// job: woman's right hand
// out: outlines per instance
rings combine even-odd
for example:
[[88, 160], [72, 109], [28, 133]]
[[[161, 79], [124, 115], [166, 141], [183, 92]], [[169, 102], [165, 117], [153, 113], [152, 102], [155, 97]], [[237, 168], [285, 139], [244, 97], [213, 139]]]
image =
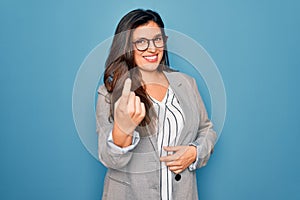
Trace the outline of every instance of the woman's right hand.
[[144, 103], [140, 101], [140, 97], [136, 96], [134, 92], [130, 91], [131, 87], [131, 79], [127, 78], [125, 81], [121, 96], [120, 97], [115, 103], [114, 110], [114, 128], [118, 129], [118, 131], [117, 131], [113, 131], [113, 136], [116, 136], [116, 133], [117, 132], [117, 135], [121, 136], [122, 135], [118, 132], [121, 131], [124, 136], [124, 132], [127, 136], [127, 137], [132, 135], [132, 134], [135, 129], [144, 118], [146, 113]]

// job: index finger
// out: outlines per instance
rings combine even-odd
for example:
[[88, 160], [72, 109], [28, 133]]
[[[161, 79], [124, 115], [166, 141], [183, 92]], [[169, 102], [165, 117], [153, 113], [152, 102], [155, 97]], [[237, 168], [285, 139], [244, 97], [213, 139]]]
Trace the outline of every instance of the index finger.
[[173, 155], [164, 156], [160, 157], [160, 161], [163, 162], [168, 162], [176, 160], [175, 159], [174, 153]]
[[178, 151], [183, 147], [179, 146], [165, 146], [163, 147], [165, 151], [170, 152], [174, 152]]

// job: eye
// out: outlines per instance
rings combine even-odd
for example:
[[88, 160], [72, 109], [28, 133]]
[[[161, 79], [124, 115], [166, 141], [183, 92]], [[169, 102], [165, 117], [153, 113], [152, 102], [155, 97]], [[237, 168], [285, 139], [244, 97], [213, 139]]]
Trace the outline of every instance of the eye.
[[159, 42], [163, 40], [163, 38], [161, 36], [154, 39], [155, 42]]
[[147, 40], [145, 39], [140, 39], [135, 42], [137, 45], [141, 45], [147, 43]]

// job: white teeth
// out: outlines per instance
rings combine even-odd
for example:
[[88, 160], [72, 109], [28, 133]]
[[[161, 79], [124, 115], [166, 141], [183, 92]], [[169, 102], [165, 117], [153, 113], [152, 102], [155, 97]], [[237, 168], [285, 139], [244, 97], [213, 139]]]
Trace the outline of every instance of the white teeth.
[[154, 59], [158, 56], [155, 55], [153, 56], [145, 56], [145, 58], [150, 59]]

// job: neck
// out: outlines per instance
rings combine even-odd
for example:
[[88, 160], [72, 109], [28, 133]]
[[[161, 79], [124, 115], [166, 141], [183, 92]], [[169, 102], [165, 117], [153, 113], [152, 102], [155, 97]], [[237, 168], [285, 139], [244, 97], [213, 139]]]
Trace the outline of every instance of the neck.
[[168, 85], [168, 81], [163, 72], [160, 72], [156, 70], [154, 71], [145, 71], [141, 70], [142, 78], [144, 82], [144, 84], [156, 84], [163, 85], [167, 87]]
[[158, 70], [152, 71], [146, 71], [140, 70], [141, 74], [142, 74], [142, 78], [145, 83], [155, 82], [159, 80], [161, 77], [162, 76], [162, 72], [156, 71]]

